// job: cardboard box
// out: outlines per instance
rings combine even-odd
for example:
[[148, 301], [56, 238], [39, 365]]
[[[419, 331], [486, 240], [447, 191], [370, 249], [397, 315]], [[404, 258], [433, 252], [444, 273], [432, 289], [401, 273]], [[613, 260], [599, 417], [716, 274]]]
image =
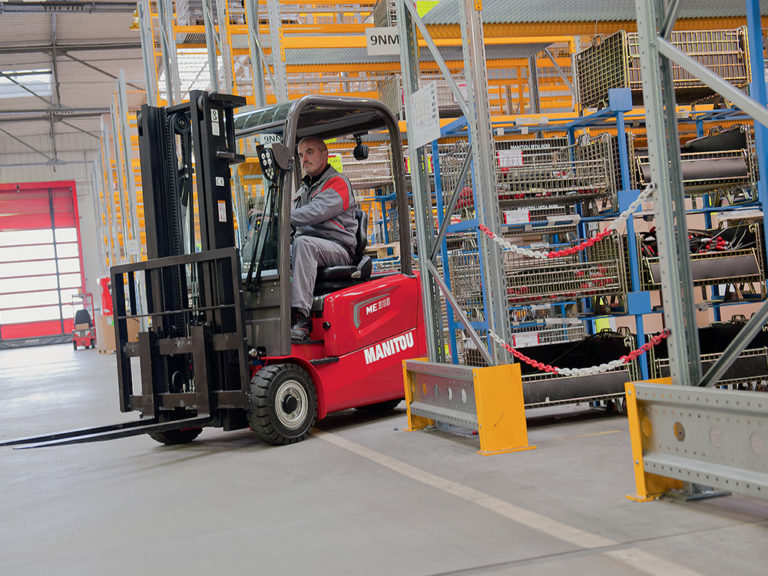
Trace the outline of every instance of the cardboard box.
[[[98, 349], [103, 352], [114, 352], [116, 347], [115, 342], [114, 316], [110, 315], [106, 315], [100, 314], [97, 326], [97, 335]], [[138, 320], [130, 317], [127, 321], [128, 341], [133, 342], [138, 341], [138, 333], [140, 328], [140, 324]]]
[[113, 321], [113, 315], [108, 315], [98, 314], [97, 331], [97, 347], [100, 352], [114, 352], [115, 348], [115, 341]]

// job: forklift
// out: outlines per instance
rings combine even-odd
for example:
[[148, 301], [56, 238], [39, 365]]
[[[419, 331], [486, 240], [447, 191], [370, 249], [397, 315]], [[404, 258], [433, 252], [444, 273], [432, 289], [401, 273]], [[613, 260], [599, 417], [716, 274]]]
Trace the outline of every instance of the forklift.
[[93, 294], [81, 291], [71, 298], [71, 305], [73, 313], [73, 347], [76, 351], [80, 345], [85, 349], [95, 347], [96, 341], [96, 333], [93, 321], [95, 317], [93, 298]]
[[[410, 222], [402, 146], [397, 120], [385, 105], [375, 100], [314, 95], [235, 116], [234, 109], [246, 104], [240, 96], [192, 91], [189, 102], [169, 107], [142, 106], [138, 121], [148, 260], [111, 267], [120, 411], [140, 413], [137, 421], [9, 441], [1, 444], [31, 447], [105, 440], [145, 433], [164, 445], [192, 442], [206, 426], [232, 430], [250, 427], [261, 440], [272, 445], [290, 444], [306, 439], [314, 423], [333, 412], [354, 408], [369, 411], [392, 410], [403, 398], [402, 360], [426, 355], [419, 276], [412, 269]], [[301, 178], [297, 144], [304, 136], [355, 140], [363, 153], [362, 138], [370, 135], [388, 143], [400, 250], [400, 269], [374, 274], [371, 258], [365, 254], [368, 226], [366, 213], [358, 209], [358, 247], [352, 265], [318, 268], [308, 341], [291, 342], [290, 212]], [[231, 165], [245, 161], [236, 144], [242, 139], [254, 144], [264, 191], [264, 204], [247, 251], [237, 249], [232, 194]], [[129, 342], [127, 324], [132, 318], [142, 323], [137, 342]]]

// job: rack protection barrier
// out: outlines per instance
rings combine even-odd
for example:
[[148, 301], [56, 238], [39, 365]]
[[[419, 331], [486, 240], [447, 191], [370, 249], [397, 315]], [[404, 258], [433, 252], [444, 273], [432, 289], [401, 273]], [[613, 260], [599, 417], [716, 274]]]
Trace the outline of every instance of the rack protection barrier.
[[407, 405], [408, 431], [420, 430], [439, 422], [477, 430], [480, 442], [480, 454], [487, 455], [533, 449], [528, 442], [520, 364], [512, 364], [481, 368], [458, 365], [448, 365], [417, 359], [403, 361], [405, 396]]
[[638, 501], [653, 500], [668, 491], [682, 488], [684, 482], [716, 488], [768, 500], [768, 397], [765, 393], [671, 385], [671, 378], [626, 383], [627, 407], [637, 493], [627, 498]]

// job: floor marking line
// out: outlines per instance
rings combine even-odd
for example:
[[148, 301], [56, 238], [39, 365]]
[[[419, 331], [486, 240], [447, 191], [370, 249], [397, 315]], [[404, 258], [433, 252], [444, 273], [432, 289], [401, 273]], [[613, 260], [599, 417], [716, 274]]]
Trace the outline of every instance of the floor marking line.
[[[496, 514], [560, 540], [585, 549], [620, 546], [618, 542], [574, 527], [545, 516], [517, 506], [509, 502], [462, 484], [450, 480], [411, 465], [350, 440], [329, 432], [314, 430], [312, 435], [333, 445], [358, 455], [404, 476], [476, 505]], [[608, 556], [649, 574], [674, 573], [678, 576], [696, 576], [698, 573], [635, 548], [602, 551], [602, 553]]]
[[617, 549], [604, 552], [603, 554], [652, 575], [667, 574], [673, 574], [676, 576], [701, 576], [701, 573], [675, 563], [668, 561], [636, 547]]
[[561, 441], [578, 439], [587, 438], [605, 435], [614, 434], [622, 432], [622, 431], [617, 429], [615, 430], [610, 430], [591, 433], [577, 435], [567, 436], [563, 436], [551, 439], [554, 441]]

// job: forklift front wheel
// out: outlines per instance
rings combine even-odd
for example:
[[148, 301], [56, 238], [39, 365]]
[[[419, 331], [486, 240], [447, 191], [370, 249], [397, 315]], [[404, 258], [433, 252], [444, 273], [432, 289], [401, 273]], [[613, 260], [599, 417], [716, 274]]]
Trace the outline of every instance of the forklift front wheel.
[[202, 428], [184, 428], [182, 429], [148, 432], [149, 436], [156, 441], [163, 444], [168, 445], [184, 444], [189, 443], [196, 439], [198, 435], [202, 432]]
[[287, 445], [303, 440], [308, 434], [316, 418], [317, 404], [317, 394], [310, 376], [299, 366], [292, 364], [276, 364], [264, 368], [258, 371], [251, 381], [249, 399], [250, 408], [248, 416], [251, 427], [261, 440], [274, 445]]

